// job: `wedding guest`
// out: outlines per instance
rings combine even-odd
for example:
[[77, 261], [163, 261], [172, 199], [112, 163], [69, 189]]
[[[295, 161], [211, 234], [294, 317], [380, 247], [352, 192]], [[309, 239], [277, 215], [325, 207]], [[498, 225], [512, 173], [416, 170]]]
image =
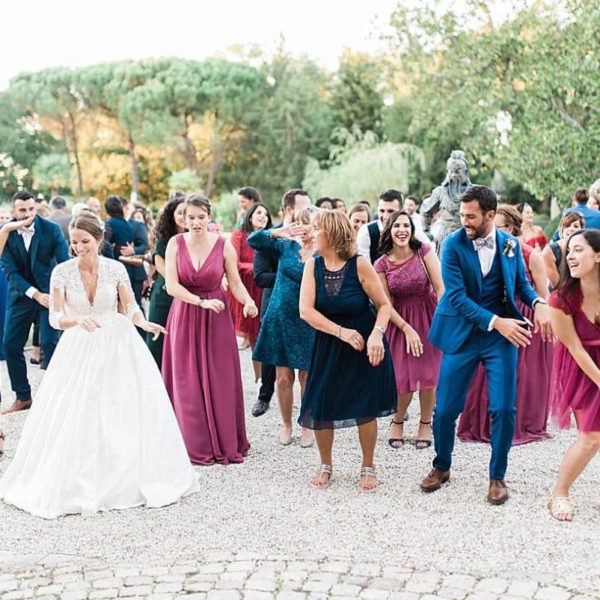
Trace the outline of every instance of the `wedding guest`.
[[[254, 251], [247, 243], [247, 238], [252, 232], [264, 229], [272, 229], [272, 220], [270, 212], [266, 205], [256, 202], [246, 213], [241, 229], [236, 230], [231, 234], [230, 241], [236, 253], [238, 271], [242, 282], [259, 309], [261, 305], [262, 290], [255, 284], [253, 271]], [[227, 296], [237, 336], [244, 338], [249, 346], [254, 350], [260, 327], [260, 318], [251, 318], [244, 316], [243, 305], [238, 302], [228, 290]], [[261, 363], [253, 360], [254, 378], [258, 390], [260, 389], [261, 371]]]
[[332, 204], [333, 210], [335, 210], [344, 214], [347, 214], [346, 205], [343, 199], [339, 198], [335, 198], [333, 199], [332, 200]]
[[211, 211], [210, 200], [198, 195], [189, 195], [185, 201], [185, 222], [188, 232], [174, 235], [167, 244], [165, 267], [167, 292], [174, 298], [167, 321], [167, 335], [163, 349], [162, 373], [192, 463], [201, 465], [242, 463], [250, 446], [246, 436], [241, 371], [233, 324], [221, 283], [225, 273], [234, 297], [244, 305], [244, 317], [255, 317], [258, 313], [257, 307], [241, 281], [237, 269], [237, 257], [231, 244], [217, 234], [208, 231]]
[[379, 243], [381, 234], [390, 215], [396, 211], [401, 209], [403, 201], [403, 196], [401, 192], [393, 189], [389, 189], [382, 193], [379, 198], [378, 205], [378, 214], [376, 219], [363, 226], [358, 230], [357, 237], [357, 250], [359, 255], [369, 257], [372, 264], [381, 256], [379, 249]]
[[54, 196], [50, 201], [50, 214], [49, 218], [60, 226], [66, 241], [69, 242], [69, 224], [72, 218], [67, 208], [67, 202], [62, 196]]
[[[311, 237], [312, 227], [311, 221], [316, 209], [310, 207], [294, 212], [290, 223], [279, 228], [256, 231], [249, 236], [247, 242], [252, 249], [270, 252], [278, 257], [278, 268], [274, 288], [262, 324], [253, 356], [254, 360], [276, 366], [276, 385], [282, 424], [279, 440], [282, 445], [289, 445], [292, 441], [293, 386], [297, 369], [302, 396], [304, 391], [314, 337], [314, 330], [300, 318], [299, 308], [300, 285], [305, 263], [313, 254], [313, 246]], [[303, 427], [300, 440], [301, 447], [311, 447], [313, 440], [311, 432]]]
[[[122, 197], [113, 195], [108, 197], [105, 202], [105, 210], [109, 217], [106, 222], [105, 240], [111, 245], [114, 256], [117, 260], [120, 256], [129, 257], [136, 255], [143, 255], [148, 249], [148, 240], [145, 227], [136, 221], [129, 221], [125, 219], [125, 211], [129, 203]], [[125, 265], [130, 278], [137, 304], [141, 307], [141, 302], [143, 285], [147, 275], [143, 266]]]
[[[530, 345], [518, 348], [517, 377], [516, 421], [512, 442], [513, 446], [549, 438], [546, 430], [549, 407], [549, 388], [551, 373], [553, 349], [552, 340], [544, 341], [540, 332], [533, 334]], [[490, 421], [488, 409], [488, 384], [485, 371], [480, 365], [471, 383], [464, 410], [461, 415], [458, 427], [458, 436], [462, 441], [483, 442], [490, 442]], [[520, 241], [526, 276], [540, 298], [546, 300], [548, 296], [548, 282], [542, 258], [531, 246]], [[494, 220], [496, 228], [519, 238], [522, 218], [516, 207], [504, 204], [498, 207]], [[533, 321], [534, 316], [531, 309], [517, 299], [516, 305], [525, 319]]]
[[420, 201], [418, 195], [412, 194], [405, 198], [403, 208], [410, 218], [414, 225], [415, 230], [414, 237], [423, 244], [429, 244], [430, 239], [424, 230], [423, 218], [419, 213], [419, 209]]
[[[256, 286], [262, 289], [261, 308], [260, 316], [262, 323], [269, 304], [276, 278], [278, 267], [278, 256], [272, 252], [255, 248], [253, 265], [254, 279]], [[257, 417], [262, 416], [269, 408], [275, 390], [276, 372], [276, 366], [267, 363], [261, 362], [261, 383], [256, 401], [252, 409], [252, 416]], [[281, 209], [282, 223], [275, 227], [281, 227], [291, 223], [294, 212], [308, 207], [312, 204], [309, 196], [304, 190], [294, 188], [287, 191], [283, 196]]]
[[97, 197], [89, 197], [86, 201], [85, 203], [88, 208], [97, 215], [99, 216], [101, 211], [101, 204]]
[[492, 452], [489, 469], [488, 503], [502, 505], [508, 498], [508, 489], [504, 481], [514, 428], [516, 390], [517, 348], [529, 344], [532, 334], [515, 303], [515, 296], [534, 309], [535, 331], [541, 328], [544, 340], [550, 335], [547, 308], [543, 299], [539, 298], [527, 280], [519, 244], [512, 236], [494, 227], [497, 204], [496, 194], [486, 186], [474, 185], [460, 196], [460, 215], [462, 227], [445, 239], [441, 260], [445, 292], [438, 305], [430, 328], [429, 339], [443, 352], [433, 422], [436, 457], [433, 462], [433, 468], [421, 483], [421, 489], [426, 492], [436, 491], [449, 480], [455, 433], [455, 422], [464, 407], [469, 384], [478, 365], [483, 362], [489, 382], [489, 410], [491, 417], [491, 440]]
[[[579, 214], [583, 217], [584, 223], [583, 227], [590, 229], [596, 229], [600, 228], [600, 211], [587, 206], [590, 195], [595, 195], [595, 183], [590, 189], [591, 193], [585, 188], [580, 188], [576, 189], [571, 199], [571, 206], [564, 211], [563, 216], [571, 213], [575, 213]], [[553, 236], [553, 241], [558, 241], [560, 230], [558, 227]]]
[[551, 288], [555, 288], [558, 284], [564, 259], [567, 242], [571, 235], [584, 228], [584, 218], [580, 213], [574, 212], [569, 212], [564, 215], [559, 224], [559, 240], [551, 242], [542, 250], [542, 256]]
[[[166, 292], [165, 269], [165, 259], [167, 244], [172, 237], [185, 231], [185, 205], [183, 196], [176, 196], [165, 205], [158, 218], [155, 231], [156, 239], [156, 244], [153, 251], [153, 258], [156, 275], [150, 297], [148, 316], [149, 320], [162, 326], [166, 325], [169, 312], [173, 298]], [[161, 367], [164, 339], [161, 335], [156, 340], [154, 335], [147, 334], [146, 342], [160, 370]]]
[[259, 192], [256, 188], [249, 186], [241, 188], [238, 192], [238, 201], [240, 209], [238, 213], [235, 228], [236, 229], [242, 226], [245, 216], [255, 203], [262, 203], [262, 199]]
[[590, 195], [586, 204], [587, 207], [594, 210], [599, 210], [600, 208], [600, 200], [590, 194]]
[[330, 197], [326, 196], [320, 198], [315, 201], [315, 205], [317, 208], [331, 210], [333, 209], [333, 201]]
[[573, 413], [579, 433], [578, 438], [564, 454], [549, 507], [552, 516], [561, 521], [572, 521], [573, 509], [569, 496], [571, 486], [598, 452], [600, 448], [600, 230], [584, 230], [575, 233], [568, 239], [566, 258], [567, 267], [564, 271], [559, 285], [550, 298], [550, 311], [553, 330], [559, 341], [555, 353], [551, 392], [552, 413], [560, 427], [568, 427]]
[[375, 263], [375, 269], [386, 293], [392, 304], [391, 322], [386, 333], [393, 362], [398, 396], [396, 413], [392, 419], [388, 442], [395, 450], [405, 445], [404, 420], [414, 392], [419, 392], [420, 410], [420, 422], [415, 441], [415, 449], [424, 449], [431, 446], [431, 423], [441, 355], [428, 339], [429, 330], [438, 300], [444, 292], [439, 262], [430, 245], [422, 244], [416, 237], [415, 224], [406, 211], [402, 210], [391, 214], [382, 233], [379, 249], [382, 255]]
[[537, 250], [541, 251], [546, 245], [548, 241], [543, 230], [540, 226], [534, 224], [534, 213], [532, 207], [527, 203], [522, 203], [516, 206], [522, 217], [522, 223], [520, 240]]
[[316, 330], [308, 377], [298, 422], [304, 427], [314, 430], [320, 457], [321, 467], [311, 482], [320, 489], [330, 485], [333, 469], [332, 452], [335, 429], [357, 426], [362, 458], [359, 486], [362, 492], [372, 492], [378, 485], [374, 462], [374, 453], [377, 437], [377, 418], [394, 413], [396, 401], [393, 368], [384, 334], [390, 317], [391, 307], [369, 260], [356, 254], [355, 235], [347, 216], [337, 211], [322, 211], [314, 217], [312, 235], [316, 257], [307, 259], [303, 275], [300, 296], [300, 317]]
[[586, 204], [589, 209], [600, 210], [600, 179], [597, 179], [590, 187], [589, 192], [589, 196], [587, 204]]
[[[33, 195], [26, 191], [19, 191], [12, 197], [12, 216], [24, 225], [17, 230], [10, 232], [1, 258], [1, 264], [9, 283], [9, 292], [4, 335], [4, 347], [11, 386], [16, 395], [16, 400], [4, 413], [27, 409], [31, 406], [31, 389], [27, 376], [27, 368], [23, 351], [32, 325], [38, 315], [40, 322], [40, 341], [43, 357], [42, 367], [46, 368], [51, 359], [59, 337], [58, 332], [51, 328], [48, 319], [49, 290], [50, 274], [55, 265], [68, 259], [67, 244], [59, 226], [51, 221], [36, 216], [36, 205]], [[24, 226], [28, 222], [32, 223], [28, 226]]]
[[[53, 327], [64, 331], [24, 426], [14, 459], [0, 482], [0, 498], [36, 516], [52, 519], [64, 514], [91, 514], [100, 511], [141, 506], [158, 507], [173, 503], [183, 496], [198, 491], [197, 476], [191, 466], [159, 372], [147, 349], [136, 334], [133, 324], [157, 336], [165, 329], [146, 321], [135, 301], [124, 265], [98, 255], [103, 236], [102, 224], [97, 217], [82, 214], [71, 222], [70, 238], [77, 257], [62, 263], [53, 270], [50, 283], [50, 321]], [[125, 314], [118, 312], [119, 302]]]
[[356, 234], [362, 226], [367, 224], [370, 220], [370, 211], [368, 205], [363, 203], [359, 203], [351, 208], [348, 215], [350, 222]]
[[141, 206], [134, 209], [131, 214], [130, 220], [135, 221], [142, 224], [145, 228], [147, 237], [151, 246], [154, 242], [153, 238], [154, 230], [154, 224], [151, 211], [147, 208]]

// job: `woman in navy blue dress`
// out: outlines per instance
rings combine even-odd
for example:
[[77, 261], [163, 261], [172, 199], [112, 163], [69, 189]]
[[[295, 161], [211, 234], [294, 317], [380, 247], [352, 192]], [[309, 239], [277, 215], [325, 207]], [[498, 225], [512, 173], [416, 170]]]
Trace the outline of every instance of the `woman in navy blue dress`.
[[[287, 226], [254, 232], [247, 239], [248, 244], [252, 249], [271, 252], [278, 257], [278, 268], [275, 282], [269, 305], [264, 315], [253, 355], [253, 360], [276, 366], [276, 386], [282, 422], [280, 441], [282, 445], [289, 445], [292, 440], [293, 385], [295, 378], [295, 370], [298, 370], [298, 378], [303, 395], [315, 332], [308, 324], [301, 320], [299, 312], [300, 285], [305, 264], [313, 254], [311, 237], [312, 229], [311, 220], [315, 209], [308, 208], [295, 212], [291, 223]], [[303, 429], [300, 441], [301, 447], [310, 447], [313, 442], [312, 432]]]
[[360, 490], [368, 493], [378, 486], [374, 465], [374, 452], [377, 436], [376, 418], [393, 414], [396, 408], [396, 388], [392, 362], [384, 334], [391, 315], [391, 306], [375, 271], [367, 257], [356, 256], [355, 234], [347, 216], [337, 211], [323, 211], [316, 216], [313, 222], [314, 251], [320, 255], [307, 261], [303, 276], [300, 298], [300, 316], [317, 331], [299, 421], [303, 426], [314, 430], [321, 461], [321, 468], [311, 483], [321, 488], [328, 487], [332, 474], [332, 449], [335, 429], [357, 425], [363, 458], [360, 476]]

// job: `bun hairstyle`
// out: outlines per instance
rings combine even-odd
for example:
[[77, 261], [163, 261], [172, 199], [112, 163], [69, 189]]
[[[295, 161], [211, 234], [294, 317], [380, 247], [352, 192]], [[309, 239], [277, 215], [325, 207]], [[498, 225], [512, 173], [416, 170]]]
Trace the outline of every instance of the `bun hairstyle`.
[[82, 210], [79, 214], [72, 219], [69, 225], [69, 230], [77, 229], [80, 230], [85, 231], [94, 237], [99, 242], [103, 240], [104, 234], [104, 226], [101, 220], [92, 211], [86, 210]]
[[512, 235], [518, 237], [522, 234], [521, 230], [523, 219], [518, 209], [511, 205], [505, 204], [500, 204], [497, 209], [496, 214], [503, 216], [506, 222], [512, 229]]
[[198, 194], [191, 194], [186, 197], [185, 202], [186, 207], [191, 206], [202, 208], [210, 217], [211, 213], [211, 203], [209, 199], [205, 197]]

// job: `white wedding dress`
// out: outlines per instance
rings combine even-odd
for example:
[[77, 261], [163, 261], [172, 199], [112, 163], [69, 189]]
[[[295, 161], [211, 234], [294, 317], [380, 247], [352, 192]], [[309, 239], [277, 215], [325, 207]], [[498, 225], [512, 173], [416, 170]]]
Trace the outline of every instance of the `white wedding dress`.
[[[130, 319], [118, 312], [118, 285], [124, 285], [131, 290], [125, 267], [116, 261], [100, 257], [96, 295], [92, 305], [88, 300], [75, 258], [56, 266], [51, 277], [51, 289], [64, 290], [64, 307], [50, 307], [50, 318], [55, 327], [61, 315], [90, 314], [102, 324], [99, 329], [89, 332], [77, 326], [64, 331], [26, 419], [15, 457], [0, 482], [0, 499], [45, 519], [75, 513], [89, 514], [110, 509], [122, 509], [143, 505], [150, 507], [164, 506], [198, 490], [198, 477], [189, 460], [162, 378], [150, 353]], [[138, 307], [131, 305], [128, 314]]]

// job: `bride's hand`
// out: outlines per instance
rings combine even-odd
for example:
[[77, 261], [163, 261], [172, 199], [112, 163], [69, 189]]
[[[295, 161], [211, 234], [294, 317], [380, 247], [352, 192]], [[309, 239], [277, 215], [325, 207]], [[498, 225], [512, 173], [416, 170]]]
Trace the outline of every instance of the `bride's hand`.
[[167, 334], [167, 330], [162, 326], [158, 324], [151, 322], [147, 322], [141, 328], [145, 331], [153, 334], [152, 340], [155, 341], [157, 340], [161, 333], [165, 335]]
[[81, 316], [77, 318], [77, 322], [78, 326], [85, 330], [85, 331], [92, 332], [101, 327], [101, 324], [97, 320], [92, 317], [88, 316]]

